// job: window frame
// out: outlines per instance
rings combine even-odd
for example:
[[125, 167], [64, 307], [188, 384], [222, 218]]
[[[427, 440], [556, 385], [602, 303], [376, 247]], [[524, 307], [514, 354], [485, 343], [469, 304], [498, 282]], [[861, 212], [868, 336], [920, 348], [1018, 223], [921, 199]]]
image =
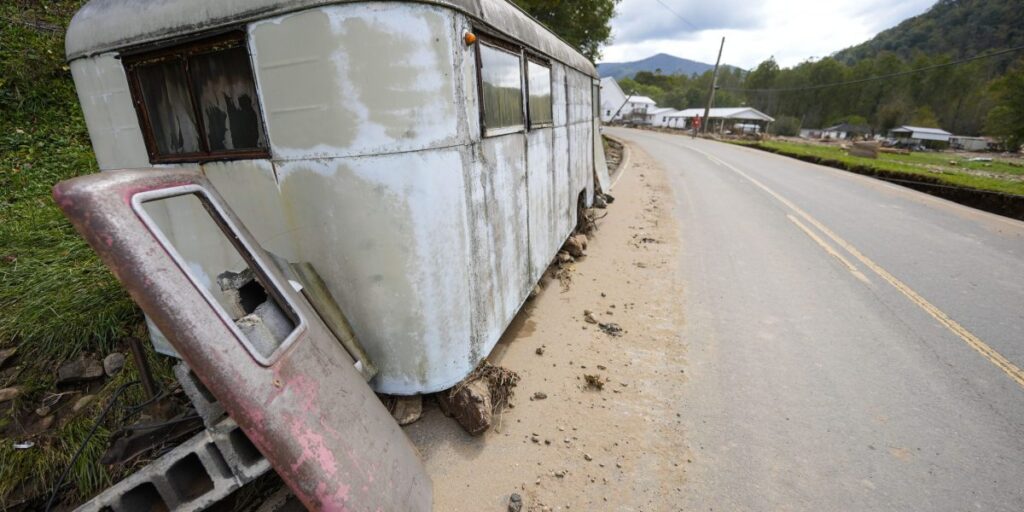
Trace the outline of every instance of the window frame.
[[[130, 92], [151, 163], [200, 163], [216, 161], [270, 158], [271, 154], [266, 120], [258, 92], [258, 85], [247, 42], [247, 36], [245, 30], [235, 29], [220, 34], [160, 48], [122, 54], [121, 58], [128, 82]], [[192, 74], [189, 68], [189, 59], [194, 56], [241, 47], [244, 51], [252, 77], [253, 90], [257, 91], [254, 107], [258, 114], [258, 127], [263, 133], [265, 147], [211, 151], [203, 115], [198, 101]], [[155, 133], [146, 104], [138, 68], [166, 61], [178, 61], [183, 73], [199, 140], [200, 151], [186, 154], [160, 154]]]
[[[493, 37], [481, 35], [476, 42], [475, 54], [478, 100], [479, 119], [482, 139], [527, 131], [529, 127], [526, 85], [524, 50], [521, 46]], [[518, 56], [520, 71], [520, 84], [522, 124], [504, 127], [488, 128], [486, 122], [486, 104], [484, 97], [483, 61], [481, 45], [486, 45], [499, 51], [503, 51]]]
[[[553, 68], [550, 60], [528, 52], [523, 52], [525, 53], [523, 61], [524, 73], [523, 81], [525, 82], [524, 93], [524, 108], [526, 115], [526, 124], [530, 130], [550, 127], [554, 127], [554, 77]], [[549, 101], [550, 115], [550, 121], [534, 123], [530, 110], [530, 82], [529, 67], [530, 63], [536, 64], [542, 66], [547, 69], [548, 73], [550, 103]]]

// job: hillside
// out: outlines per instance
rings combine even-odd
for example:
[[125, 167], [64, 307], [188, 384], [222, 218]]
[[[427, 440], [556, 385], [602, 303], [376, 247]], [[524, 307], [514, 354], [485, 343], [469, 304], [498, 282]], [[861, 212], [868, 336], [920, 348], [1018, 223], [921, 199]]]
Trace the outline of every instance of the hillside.
[[[898, 25], [882, 32], [867, 42], [837, 52], [834, 57], [841, 62], [852, 63], [874, 56], [883, 51], [890, 51], [905, 59], [913, 58], [916, 52], [932, 55], [948, 54], [953, 58], [969, 57], [993, 50], [1024, 45], [1024, 3], [1020, 0], [940, 0], [925, 13], [902, 22]], [[1007, 57], [1003, 63], [1009, 63], [1013, 57]]]
[[613, 77], [617, 79], [632, 77], [637, 73], [642, 71], [655, 72], [660, 69], [661, 74], [668, 75], [680, 74], [687, 76], [695, 74], [699, 75], [709, 70], [713, 69], [713, 65], [664, 54], [658, 54], [638, 61], [615, 63], [611, 62], [598, 64], [598, 70], [601, 77]]

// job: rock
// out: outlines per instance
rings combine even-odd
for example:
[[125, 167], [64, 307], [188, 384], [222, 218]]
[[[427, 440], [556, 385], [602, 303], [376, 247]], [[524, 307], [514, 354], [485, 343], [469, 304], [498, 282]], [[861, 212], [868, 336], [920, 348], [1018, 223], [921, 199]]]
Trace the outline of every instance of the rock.
[[389, 409], [392, 415], [400, 426], [408, 425], [420, 419], [422, 412], [422, 395], [416, 395], [414, 396], [402, 396], [394, 397], [393, 405]]
[[0, 403], [12, 400], [20, 396], [23, 392], [23, 388], [16, 386], [14, 387], [0, 389]]
[[623, 332], [622, 327], [615, 323], [600, 323], [599, 326], [601, 330], [610, 336], [614, 337], [618, 337], [622, 336]]
[[589, 241], [587, 235], [581, 233], [579, 234], [574, 235], [575, 237], [579, 242], [584, 250], [588, 249]]
[[542, 400], [547, 398], [547, 397], [546, 393], [538, 391], [533, 394], [532, 399], [537, 400]]
[[557, 255], [557, 259], [560, 264], [565, 264], [570, 263], [574, 261], [573, 257], [567, 252], [561, 250]]
[[566, 471], [564, 470], [559, 470], [554, 473], [554, 477], [555, 476], [558, 478], [562, 478], [566, 475]]
[[65, 364], [58, 369], [57, 385], [93, 380], [105, 376], [104, 368], [101, 362], [92, 357], [87, 356], [83, 356], [76, 360]]
[[521, 496], [517, 493], [512, 493], [509, 499], [508, 512], [521, 512], [522, 508], [522, 500]]
[[585, 453], [584, 455], [584, 459], [589, 462], [593, 460], [591, 456], [590, 455]]
[[53, 425], [55, 421], [55, 416], [51, 415], [43, 418], [36, 424], [31, 428], [31, 432], [37, 433], [44, 432], [50, 429]]
[[566, 241], [563, 247], [563, 250], [573, 257], [578, 258], [585, 255], [584, 244], [580, 240], [577, 235], [573, 235]]
[[95, 395], [86, 395], [81, 397], [73, 404], [72, 408], [72, 412], [76, 413], [84, 409], [90, 405], [94, 401], [96, 397]]
[[593, 206], [598, 209], [603, 209], [607, 208], [607, 202], [602, 195], [598, 194], [594, 199]]
[[0, 368], [6, 365], [7, 362], [15, 355], [17, 351], [17, 347], [13, 347], [9, 348], [0, 350]]
[[539, 444], [540, 440], [540, 438], [536, 435], [535, 434], [531, 436], [531, 441], [536, 444]]
[[543, 355], [545, 350], [543, 346], [541, 347], [537, 347], [535, 351], [536, 354], [539, 355]]
[[493, 410], [490, 390], [487, 379], [477, 379], [469, 383], [459, 385], [438, 395], [439, 404], [444, 412], [455, 419], [470, 435], [478, 435], [483, 433], [491, 426], [493, 417]]
[[542, 287], [538, 284], [539, 285], [534, 285], [529, 296], [529, 299], [534, 299], [542, 293]]
[[593, 324], [597, 324], [598, 322], [591, 311], [589, 310], [584, 310], [584, 320], [588, 323]]
[[41, 406], [35, 410], [35, 412], [38, 416], [43, 417], [49, 415], [51, 411], [50, 407], [43, 405], [45, 406]]
[[615, 198], [611, 195], [606, 193], [602, 194], [604, 199], [608, 204], [612, 204], [615, 202]]
[[110, 354], [104, 358], [103, 363], [104, 372], [109, 378], [119, 373], [123, 368], [125, 364], [125, 356], [121, 353], [115, 353]]

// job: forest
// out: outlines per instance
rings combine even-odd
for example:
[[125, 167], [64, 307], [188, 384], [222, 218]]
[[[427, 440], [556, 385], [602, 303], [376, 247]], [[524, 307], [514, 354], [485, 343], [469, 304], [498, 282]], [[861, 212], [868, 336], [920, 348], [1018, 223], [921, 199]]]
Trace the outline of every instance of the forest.
[[[942, 128], [960, 135], [989, 135], [1003, 141], [1008, 147], [1019, 147], [1024, 140], [1024, 17], [1020, 17], [1020, 2], [1015, 0], [966, 1], [942, 0], [921, 16], [912, 18], [864, 43], [822, 59], [805, 61], [795, 66], [783, 69], [771, 57], [751, 70], [726, 69], [719, 77], [715, 105], [722, 107], [752, 106], [778, 119], [772, 129], [778, 134], [791, 135], [803, 128], [821, 128], [843, 122], [864, 126], [873, 133], [882, 133], [895, 126], [907, 124]], [[659, 105], [679, 109], [705, 106], [712, 79], [711, 71], [698, 76], [664, 75], [656, 71], [640, 73], [619, 83], [625, 91], [652, 97]], [[970, 59], [999, 53], [992, 57]]]

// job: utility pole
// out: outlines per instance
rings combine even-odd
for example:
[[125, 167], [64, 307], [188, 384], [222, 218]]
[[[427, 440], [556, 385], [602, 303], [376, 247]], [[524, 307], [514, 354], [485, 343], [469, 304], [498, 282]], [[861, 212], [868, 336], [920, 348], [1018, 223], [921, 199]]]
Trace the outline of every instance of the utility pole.
[[719, 67], [720, 65], [722, 52], [724, 48], [725, 37], [723, 37], [721, 43], [713, 73], [712, 82], [710, 88], [708, 101], [704, 113], [704, 117], [702, 121], [702, 130], [705, 134], [707, 132], [707, 128], [710, 123], [708, 118], [714, 99], [717, 88], [717, 79]]

